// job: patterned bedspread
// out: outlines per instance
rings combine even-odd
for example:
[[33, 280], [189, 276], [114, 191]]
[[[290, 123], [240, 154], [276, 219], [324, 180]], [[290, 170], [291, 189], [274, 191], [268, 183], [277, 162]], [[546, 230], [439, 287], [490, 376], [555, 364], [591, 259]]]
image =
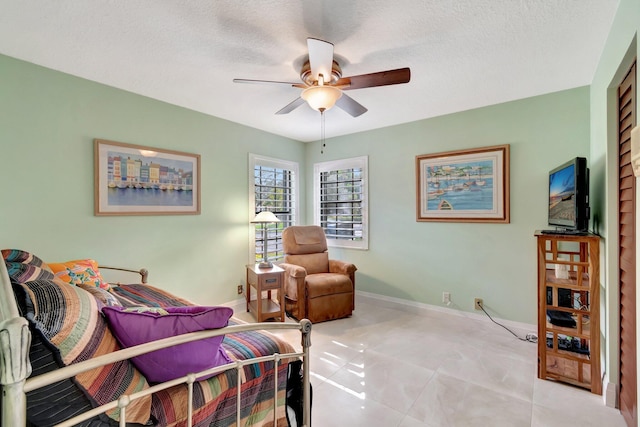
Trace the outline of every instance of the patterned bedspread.
[[[235, 370], [231, 370], [206, 380], [194, 383], [194, 427], [236, 426], [236, 412], [237, 374]], [[273, 426], [274, 391], [274, 362], [264, 362], [245, 366], [241, 378], [241, 426]], [[243, 360], [277, 352], [281, 354], [295, 352], [291, 345], [267, 332], [261, 331], [250, 331], [225, 336], [222, 345], [232, 360]], [[186, 384], [154, 394], [152, 402], [152, 415], [160, 426], [186, 426], [188, 393]], [[135, 284], [115, 286], [111, 291], [124, 306], [137, 306], [141, 305], [159, 307], [190, 305], [190, 302], [148, 285]], [[277, 426], [288, 426], [284, 407], [286, 389], [287, 363], [281, 361], [278, 367]], [[242, 322], [232, 318], [229, 324], [237, 324]]]

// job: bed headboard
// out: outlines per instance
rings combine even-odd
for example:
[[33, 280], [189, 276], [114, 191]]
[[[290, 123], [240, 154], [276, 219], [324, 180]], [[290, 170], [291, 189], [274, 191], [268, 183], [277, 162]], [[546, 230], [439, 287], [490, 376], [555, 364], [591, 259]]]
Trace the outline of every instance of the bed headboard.
[[15, 299], [4, 259], [0, 263], [0, 380], [4, 393], [2, 399], [2, 425], [12, 425], [9, 423], [18, 423], [16, 425], [26, 425], [26, 396], [23, 390], [25, 380], [31, 373], [31, 365], [29, 359], [29, 349], [31, 341], [31, 336], [27, 320], [20, 316]]

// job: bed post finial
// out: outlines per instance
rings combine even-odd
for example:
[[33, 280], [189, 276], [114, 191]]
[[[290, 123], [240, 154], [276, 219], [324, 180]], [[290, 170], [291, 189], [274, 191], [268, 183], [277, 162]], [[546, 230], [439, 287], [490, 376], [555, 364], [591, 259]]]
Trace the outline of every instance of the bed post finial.
[[25, 380], [30, 375], [32, 370], [29, 358], [29, 352], [31, 337], [27, 320], [21, 317], [18, 317], [0, 322], [0, 349], [2, 356], [0, 359], [0, 383], [4, 385], [11, 384]]
[[32, 371], [29, 359], [29, 350], [31, 338], [27, 320], [21, 317], [17, 317], [0, 322], [0, 351], [2, 355], [0, 359], [0, 383], [3, 389], [2, 410], [2, 426], [26, 425], [26, 396], [24, 392], [24, 384], [26, 379]]
[[301, 345], [305, 348], [310, 347], [311, 345], [310, 335], [312, 327], [312, 322], [307, 319], [303, 319], [299, 321], [300, 325], [300, 326], [302, 334], [302, 340]]
[[0, 382], [3, 394], [1, 426], [21, 426], [26, 425], [26, 396], [24, 392], [25, 381], [32, 371], [29, 359], [29, 352], [31, 337], [27, 320], [20, 316], [16, 303], [6, 265], [2, 256], [0, 256]]

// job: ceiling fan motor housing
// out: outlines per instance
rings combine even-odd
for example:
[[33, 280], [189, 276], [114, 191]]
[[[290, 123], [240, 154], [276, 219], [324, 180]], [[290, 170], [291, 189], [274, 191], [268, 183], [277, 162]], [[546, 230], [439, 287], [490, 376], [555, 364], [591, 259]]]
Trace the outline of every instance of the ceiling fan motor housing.
[[[300, 74], [300, 77], [302, 81], [311, 86], [316, 84], [312, 74], [309, 60], [306, 60], [302, 67]], [[342, 72], [340, 67], [338, 63], [333, 59], [330, 79], [328, 76], [324, 76], [324, 82], [330, 84], [335, 84], [342, 76]]]

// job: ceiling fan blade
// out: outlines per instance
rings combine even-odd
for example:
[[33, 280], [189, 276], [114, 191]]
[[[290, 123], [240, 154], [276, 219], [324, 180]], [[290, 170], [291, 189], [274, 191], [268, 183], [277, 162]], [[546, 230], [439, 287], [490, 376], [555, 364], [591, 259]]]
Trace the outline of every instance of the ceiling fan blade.
[[287, 86], [301, 88], [303, 89], [307, 86], [301, 83], [291, 82], [273, 81], [263, 80], [241, 79], [233, 79], [234, 84], [235, 83], [261, 84], [283, 85]]
[[318, 76], [322, 74], [325, 82], [329, 82], [331, 79], [334, 46], [333, 44], [322, 40], [311, 38], [307, 38], [309, 57], [309, 63], [314, 82], [318, 80]]
[[278, 115], [283, 114], [287, 114], [294, 110], [305, 103], [304, 99], [300, 97], [299, 97], [275, 113], [276, 114]]
[[408, 83], [411, 77], [410, 68], [404, 68], [373, 73], [354, 76], [341, 78], [334, 84], [337, 86], [344, 86], [342, 90], [348, 90], [372, 87]]
[[341, 97], [335, 102], [337, 106], [345, 111], [353, 117], [357, 117], [364, 113], [368, 111], [366, 108], [352, 98], [347, 95], [344, 92]]

